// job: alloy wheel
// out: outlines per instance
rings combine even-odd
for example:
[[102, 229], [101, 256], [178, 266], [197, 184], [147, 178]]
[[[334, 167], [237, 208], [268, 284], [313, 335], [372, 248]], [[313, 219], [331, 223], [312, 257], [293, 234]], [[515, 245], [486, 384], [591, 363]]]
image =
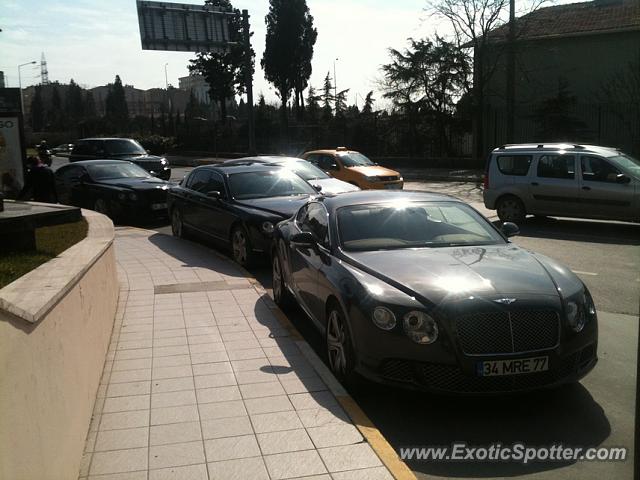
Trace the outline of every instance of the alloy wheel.
[[498, 217], [503, 221], [519, 222], [523, 220], [525, 213], [523, 207], [521, 203], [518, 199], [514, 198], [506, 198], [501, 201], [497, 209]]
[[277, 254], [274, 254], [272, 265], [272, 275], [273, 293], [275, 302], [279, 304], [282, 300], [283, 296], [283, 281], [281, 267], [279, 258]]
[[327, 326], [327, 349], [329, 364], [332, 371], [342, 377], [347, 373], [347, 347], [345, 342], [346, 338], [344, 322], [337, 310], [332, 310], [329, 316]]
[[233, 234], [232, 238], [232, 242], [233, 256], [235, 261], [241, 265], [245, 265], [247, 261], [247, 240], [244, 233], [241, 229], [236, 229]]
[[172, 232], [175, 237], [182, 238], [183, 234], [183, 225], [181, 216], [180, 211], [176, 209], [172, 213], [172, 220], [171, 224], [172, 228]]

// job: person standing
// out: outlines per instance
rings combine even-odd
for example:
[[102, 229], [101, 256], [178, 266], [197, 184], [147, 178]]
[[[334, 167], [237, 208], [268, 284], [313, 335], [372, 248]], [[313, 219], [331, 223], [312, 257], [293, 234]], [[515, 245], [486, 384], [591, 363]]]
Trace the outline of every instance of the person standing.
[[55, 182], [55, 177], [53, 172], [48, 166], [43, 163], [39, 157], [30, 157], [26, 160], [29, 167], [24, 186], [18, 197], [19, 200], [32, 199], [37, 202], [54, 203], [58, 203]]

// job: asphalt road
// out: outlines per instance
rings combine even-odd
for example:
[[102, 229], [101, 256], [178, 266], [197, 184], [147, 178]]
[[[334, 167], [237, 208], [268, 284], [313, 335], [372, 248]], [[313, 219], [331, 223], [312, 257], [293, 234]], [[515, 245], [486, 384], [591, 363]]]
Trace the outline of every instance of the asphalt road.
[[[555, 390], [517, 396], [476, 398], [450, 398], [392, 389], [365, 383], [351, 394], [394, 448], [417, 446], [446, 446], [455, 441], [464, 441], [471, 445], [485, 446], [498, 441], [503, 445], [519, 442], [534, 446], [545, 446], [558, 443], [575, 446], [622, 446], [630, 449], [625, 462], [579, 462], [518, 464], [514, 463], [484, 463], [407, 462], [420, 479], [445, 477], [464, 478], [499, 478], [525, 475], [535, 479], [631, 479], [633, 474], [633, 443], [640, 287], [640, 225], [549, 218], [530, 220], [521, 226], [521, 235], [513, 239], [516, 244], [552, 257], [566, 264], [580, 276], [592, 292], [598, 310], [600, 330], [597, 367], [581, 383]], [[454, 182], [409, 182], [406, 189], [438, 191], [456, 196], [470, 203], [482, 201], [479, 185]], [[286, 314], [316, 351], [324, 357], [323, 340], [300, 309], [293, 306]], [[269, 265], [255, 267], [252, 272], [267, 289], [271, 284]], [[179, 181], [189, 169], [175, 168], [172, 178]], [[169, 226], [154, 226], [158, 232], [170, 234]]]

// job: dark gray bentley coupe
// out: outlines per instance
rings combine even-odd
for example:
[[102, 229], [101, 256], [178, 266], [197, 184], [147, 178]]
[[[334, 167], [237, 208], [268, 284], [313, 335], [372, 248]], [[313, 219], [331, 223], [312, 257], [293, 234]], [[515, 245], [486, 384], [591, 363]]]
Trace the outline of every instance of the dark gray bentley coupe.
[[575, 382], [589, 372], [597, 363], [597, 316], [591, 295], [581, 280], [566, 267], [549, 258], [521, 249], [507, 239], [518, 232], [517, 226], [506, 222], [501, 231], [468, 205], [449, 196], [415, 192], [360, 191], [309, 200], [294, 217], [276, 226], [272, 256], [274, 298], [281, 305], [294, 298], [325, 336], [329, 366], [340, 379], [348, 382], [356, 373], [375, 381], [433, 391], [461, 393], [492, 393], [525, 391]]

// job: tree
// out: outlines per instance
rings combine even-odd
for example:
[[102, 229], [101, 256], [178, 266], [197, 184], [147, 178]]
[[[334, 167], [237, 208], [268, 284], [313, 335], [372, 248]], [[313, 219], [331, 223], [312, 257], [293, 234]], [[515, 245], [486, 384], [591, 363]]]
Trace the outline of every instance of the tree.
[[41, 132], [44, 126], [45, 116], [45, 112], [44, 105], [42, 97], [42, 89], [41, 85], [35, 85], [35, 91], [33, 100], [31, 104], [31, 126], [34, 132]]
[[121, 129], [125, 128], [129, 117], [124, 88], [119, 75], [116, 75], [114, 83], [108, 85], [108, 92], [105, 100], [106, 118], [110, 121], [116, 129]]
[[71, 78], [67, 91], [65, 99], [65, 112], [67, 120], [73, 124], [75, 124], [83, 118], [84, 114], [84, 102], [82, 92], [82, 88]]
[[371, 114], [373, 111], [373, 104], [375, 103], [375, 99], [373, 97], [373, 91], [370, 91], [366, 96], [364, 105], [362, 111], [363, 114]]
[[320, 96], [316, 94], [316, 91], [311, 85], [308, 89], [306, 101], [307, 107], [306, 105], [307, 114], [308, 118], [313, 122], [317, 122], [320, 112], [320, 106], [319, 102], [320, 100]]
[[265, 78], [275, 86], [281, 101], [283, 123], [287, 126], [287, 115], [286, 106], [292, 91], [295, 90], [296, 98], [296, 105], [299, 109], [303, 90], [306, 86], [312, 70], [311, 61], [313, 54], [313, 49], [317, 36], [317, 32], [313, 26], [313, 18], [310, 14], [305, 0], [270, 0], [270, 7], [265, 22], [267, 27], [265, 49], [261, 63], [265, 73]]
[[335, 102], [334, 89], [333, 91], [332, 79], [328, 71], [324, 80], [322, 93], [320, 97], [322, 104], [322, 115], [323, 119], [327, 120], [332, 117], [333, 113], [331, 105]]
[[347, 107], [347, 94], [350, 89], [346, 89], [337, 93], [335, 97], [335, 116], [343, 115]]
[[57, 82], [51, 84], [51, 101], [49, 110], [47, 115], [47, 119], [50, 127], [54, 131], [59, 129], [61, 127], [62, 119], [62, 103], [60, 94]]
[[229, 0], [206, 0], [205, 5], [221, 8], [235, 14], [228, 17], [229, 40], [233, 43], [225, 52], [198, 52], [195, 59], [190, 60], [189, 70], [191, 74], [199, 74], [203, 76], [209, 85], [209, 93], [211, 100], [219, 105], [220, 119], [224, 121], [227, 116], [226, 100], [237, 94], [243, 94], [245, 90], [245, 80], [246, 69], [250, 69], [253, 74], [253, 59], [255, 54], [252, 48], [250, 53], [251, 59], [250, 65], [246, 65], [243, 38], [242, 18], [240, 10], [234, 8]]
[[95, 100], [92, 92], [88, 90], [85, 94], [84, 105], [84, 118], [93, 118], [97, 117]]
[[537, 121], [539, 125], [537, 135], [542, 139], [556, 141], [571, 141], [576, 137], [580, 130], [585, 128], [585, 123], [574, 117], [571, 111], [577, 103], [576, 97], [570, 93], [567, 80], [559, 77], [557, 94], [542, 101], [535, 111], [533, 116]]

